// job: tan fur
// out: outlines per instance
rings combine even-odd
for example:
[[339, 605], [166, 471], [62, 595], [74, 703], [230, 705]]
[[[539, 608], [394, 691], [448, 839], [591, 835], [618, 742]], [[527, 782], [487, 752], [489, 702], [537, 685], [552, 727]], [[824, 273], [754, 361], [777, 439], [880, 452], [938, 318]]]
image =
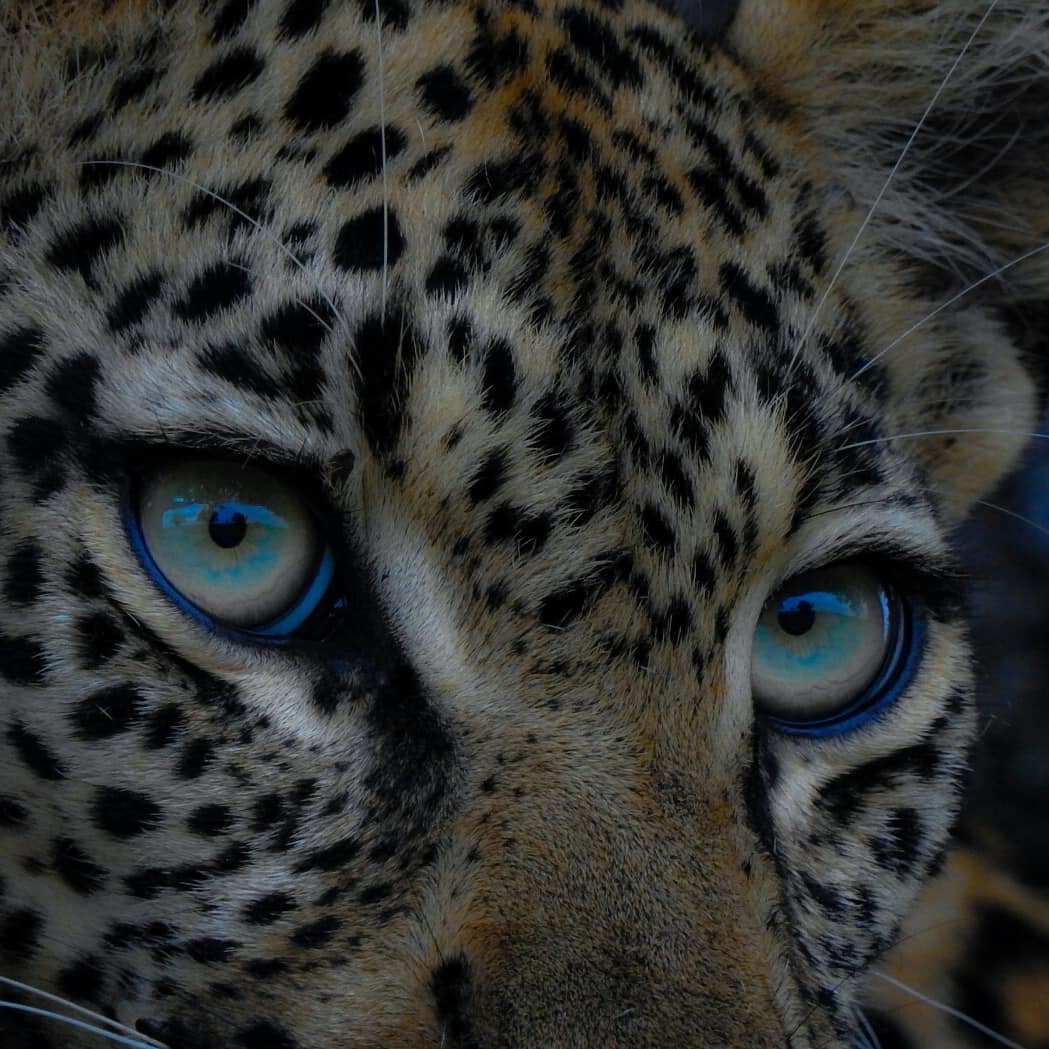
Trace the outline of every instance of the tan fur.
[[[858, 1041], [861, 981], [936, 868], [954, 817], [973, 719], [965, 627], [932, 578], [948, 573], [951, 528], [1012, 465], [1037, 411], [1021, 335], [1048, 274], [1040, 258], [933, 316], [946, 297], [1049, 234], [1044, 126], [1013, 141], [1002, 179], [957, 174], [924, 141], [851, 247], [907, 136], [981, 11], [976, 3], [744, 3], [725, 42], [697, 41], [675, 17], [648, 3], [380, 3], [379, 27], [368, 4], [296, 4], [19, 7], [0, 46], [0, 208], [17, 216], [0, 229], [0, 335], [12, 363], [43, 346], [0, 396], [0, 553], [9, 597], [0, 611], [0, 876], [0, 970], [92, 1002], [179, 1048], [218, 1044], [302, 1049], [845, 1048]], [[159, 587], [128, 538], [143, 477], [193, 454], [292, 475], [327, 526], [346, 593], [328, 637], [284, 644], [209, 626]], [[779, 730], [751, 699], [751, 647], [760, 610], [784, 581], [826, 564], [865, 562], [928, 614], [919, 669], [892, 704], [855, 729], [819, 736]], [[978, 153], [999, 149], [1002, 88], [1017, 79], [1027, 115], [1046, 85], [1049, 15], [1004, 2], [943, 96], [964, 135]], [[32, 588], [16, 568], [45, 548]], [[36, 1029], [10, 1026], [22, 1049]]]

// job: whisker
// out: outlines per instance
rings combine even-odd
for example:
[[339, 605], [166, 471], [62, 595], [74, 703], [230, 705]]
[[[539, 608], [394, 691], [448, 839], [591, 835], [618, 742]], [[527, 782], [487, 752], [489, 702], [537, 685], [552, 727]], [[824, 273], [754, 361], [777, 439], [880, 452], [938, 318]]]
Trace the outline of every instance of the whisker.
[[869, 1049], [881, 1049], [881, 1043], [868, 1018], [860, 1008], [855, 1008], [854, 1013], [860, 1025], [863, 1036]]
[[0, 999], [0, 1007], [57, 1021], [99, 1036], [114, 1043], [136, 1049], [156, 1049], [164, 1044], [151, 1039], [147, 1041], [140, 1037], [130, 1038], [98, 1026], [52, 1011], [11, 1001]]
[[794, 352], [792, 364], [811, 335], [818, 317], [849, 260], [878, 209], [885, 195], [918, 136], [947, 86], [973, 43], [997, 5], [998, 0], [991, 0], [989, 5], [957, 55], [936, 89], [921, 116], [913, 128], [900, 153], [843, 255], [811, 314], [808, 323]]
[[887, 345], [851, 375], [848, 381], [853, 382], [896, 346], [938, 315], [958, 302], [962, 298], [983, 285], [1018, 265], [1049, 249], [1049, 240], [998, 267], [953, 295], [939, 305], [932, 311], [891, 340]]
[[1046, 536], [1049, 537], [1049, 528], [1042, 524], [1017, 512], [995, 503], [985, 500], [977, 500], [976, 504], [997, 511], [1007, 516], [1017, 520], [1027, 525]]
[[67, 999], [14, 979], [0, 975], [0, 984], [16, 989], [26, 994], [48, 1001], [53, 1002], [65, 1008], [96, 1020], [100, 1024], [110, 1027], [118, 1031], [123, 1031], [141, 1041], [162, 1048], [163, 1044], [147, 1036], [143, 1036], [128, 1026], [104, 1016], [96, 1011], [87, 1008]]
[[964, 1013], [919, 991], [905, 983], [885, 973], [874, 970], [870, 974], [878, 978], [902, 991], [915, 999], [936, 1009], [943, 1013], [968, 1025], [1008, 1049], [1027, 1049], [1021, 1044], [1009, 1039]]
[[922, 431], [917, 431], [867, 439], [842, 445], [838, 450], [845, 450], [900, 440], [942, 436], [982, 434], [996, 434], [1049, 440], [1049, 434], [1045, 433], [1001, 428], [981, 427], [971, 428], [942, 429]]
[[[189, 186], [225, 207], [252, 226], [255, 230], [276, 245], [285, 256], [307, 277], [313, 279], [306, 265], [273, 231], [258, 220], [218, 193], [192, 179], [167, 169], [141, 162], [115, 159], [83, 161], [80, 166], [112, 166], [143, 170], [162, 175], [172, 180]], [[314, 282], [321, 296], [331, 308], [335, 316], [339, 316], [340, 312], [338, 305], [325, 291]], [[321, 318], [317, 318], [328, 331], [332, 330], [331, 326], [324, 323]]]

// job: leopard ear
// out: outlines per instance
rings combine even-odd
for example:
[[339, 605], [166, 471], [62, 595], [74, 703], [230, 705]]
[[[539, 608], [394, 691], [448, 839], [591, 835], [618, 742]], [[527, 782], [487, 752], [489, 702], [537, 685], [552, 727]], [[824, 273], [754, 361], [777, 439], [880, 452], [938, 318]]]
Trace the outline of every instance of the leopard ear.
[[968, 431], [914, 439], [914, 456], [922, 460], [950, 515], [958, 517], [1009, 468], [1024, 440], [1019, 434], [1036, 426], [1035, 375], [1049, 351], [1049, 4], [1025, 0], [743, 0], [723, 40], [795, 126], [800, 157], [825, 192], [849, 203], [830, 214], [832, 248], [839, 261], [864, 222], [859, 248], [849, 256], [851, 266], [877, 265], [898, 276], [888, 286], [895, 305], [909, 299], [918, 320], [952, 299], [951, 305], [884, 356], [902, 412], [901, 431]]

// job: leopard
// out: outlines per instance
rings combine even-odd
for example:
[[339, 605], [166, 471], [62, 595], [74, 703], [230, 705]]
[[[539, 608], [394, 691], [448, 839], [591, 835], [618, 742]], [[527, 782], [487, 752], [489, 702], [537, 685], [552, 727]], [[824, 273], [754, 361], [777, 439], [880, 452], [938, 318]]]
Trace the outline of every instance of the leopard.
[[[904, 978], [911, 925], [957, 894], [978, 853], [950, 848], [977, 722], [957, 528], [1015, 464], [1041, 411], [1049, 297], [1049, 9], [1022, 0], [11, 0], [0, 11], [0, 1019], [4, 1047], [183, 1049], [871, 1049], [906, 1035], [870, 1018]], [[913, 1045], [977, 1044], [950, 1023]]]

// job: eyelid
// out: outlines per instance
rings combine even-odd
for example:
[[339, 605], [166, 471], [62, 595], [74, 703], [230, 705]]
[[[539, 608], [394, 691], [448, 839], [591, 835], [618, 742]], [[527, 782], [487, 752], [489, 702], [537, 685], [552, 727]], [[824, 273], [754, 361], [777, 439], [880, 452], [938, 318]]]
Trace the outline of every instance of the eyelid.
[[[169, 602], [211, 634], [236, 643], [268, 648], [315, 643], [313, 633], [297, 634], [305, 628], [310, 630], [337, 607], [345, 607], [344, 594], [338, 593], [342, 578], [338, 552], [341, 547], [340, 530], [331, 524], [335, 518], [326, 499], [318, 493], [320, 485], [300, 470], [293, 471], [285, 465], [271, 463], [256, 457], [248, 462], [203, 449], [187, 449], [169, 446], [156, 447], [137, 444], [126, 447], [121, 470], [120, 489], [121, 517], [125, 536], [151, 583], [161, 591]], [[293, 491], [318, 530], [324, 552], [317, 566], [317, 575], [291, 608], [286, 609], [272, 621], [255, 626], [243, 627], [223, 622], [182, 592], [159, 564], [146, 539], [139, 513], [142, 486], [148, 477], [193, 462], [228, 464], [232, 470], [245, 467], [279, 481]]]
[[871, 566], [902, 593], [920, 599], [928, 612], [938, 619], [949, 620], [958, 618], [964, 606], [968, 578], [953, 550], [943, 549], [936, 551], [890, 542], [882, 535], [871, 541], [862, 536], [853, 537], [832, 549], [813, 549], [805, 556], [794, 559], [769, 588], [769, 596], [797, 577], [811, 571], [853, 561]]

